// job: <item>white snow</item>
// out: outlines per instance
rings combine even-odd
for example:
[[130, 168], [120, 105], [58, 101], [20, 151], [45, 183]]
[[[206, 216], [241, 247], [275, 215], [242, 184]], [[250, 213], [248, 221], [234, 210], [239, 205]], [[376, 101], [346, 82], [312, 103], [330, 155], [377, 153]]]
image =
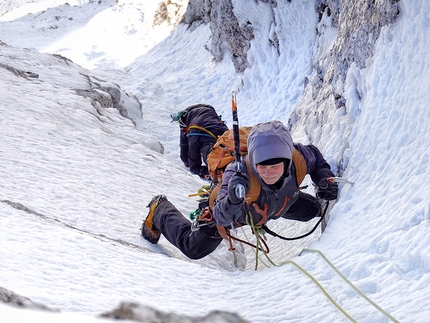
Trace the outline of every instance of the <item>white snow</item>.
[[[401, 1], [401, 13], [396, 23], [383, 28], [373, 56], [362, 71], [353, 65], [348, 74], [345, 91], [347, 104], [325, 128], [318, 144], [334, 170], [339, 152], [343, 152], [347, 167], [344, 176], [355, 185], [342, 184], [339, 201], [332, 210], [329, 224], [322, 237], [318, 231], [304, 240], [290, 242], [268, 237], [271, 260], [279, 266], [274, 267], [262, 256], [256, 271], [253, 249], [239, 245], [233, 254], [224, 243], [212, 254], [201, 260], [189, 260], [163, 238], [156, 247], [140, 237], [140, 225], [148, 210], [145, 206], [155, 194], [163, 193], [187, 216], [198, 204], [187, 196], [206, 183], [182, 166], [179, 157], [179, 132], [177, 124], [170, 123], [169, 114], [196, 103], [212, 104], [231, 127], [230, 104], [232, 89], [237, 89], [238, 111], [241, 126], [274, 119], [285, 122], [303, 93], [304, 78], [310, 75], [315, 41], [316, 18], [312, 0], [283, 2], [276, 8], [283, 33], [279, 32], [281, 56], [267, 41], [273, 27], [265, 20], [268, 3], [233, 0], [236, 14], [246, 15], [253, 24], [255, 35], [248, 57], [252, 67], [239, 78], [227, 54], [223, 62], [215, 64], [205, 46], [210, 46], [210, 27], [203, 24], [192, 32], [182, 25], [151, 26], [157, 1], [106, 1], [98, 2], [33, 1], [43, 12], [32, 11], [17, 0], [17, 8], [0, 17], [0, 40], [14, 47], [0, 46], [0, 63], [39, 74], [39, 78], [26, 80], [0, 68], [0, 115], [0, 286], [62, 312], [57, 314], [17, 309], [0, 304], [2, 323], [36, 320], [47, 322], [69, 321], [98, 322], [95, 316], [116, 306], [122, 301], [134, 301], [168, 312], [191, 315], [204, 315], [214, 309], [236, 312], [251, 322], [348, 322], [348, 317], [335, 307], [313, 281], [289, 261], [293, 261], [311, 274], [349, 316], [359, 322], [386, 322], [391, 321], [362, 298], [315, 252], [300, 252], [306, 248], [320, 250], [347, 279], [384, 310], [400, 322], [427, 322], [430, 315], [430, 171], [429, 167], [430, 73], [430, 4], [424, 0]], [[143, 114], [141, 120], [132, 106], [136, 127], [116, 110], [93, 107], [87, 99], [77, 96], [72, 89], [86, 89], [87, 83], [84, 73], [114, 84], [137, 96], [142, 103]], [[312, 229], [315, 221], [306, 224], [280, 220], [268, 226], [286, 236], [297, 236]], [[328, 48], [334, 37], [331, 29], [319, 45]], [[79, 65], [64, 62], [44, 53], [59, 53]], [[253, 238], [248, 227], [237, 235]], [[307, 138], [292, 134], [296, 141], [306, 143]], [[164, 147], [164, 154], [158, 153], [158, 140]], [[244, 257], [248, 258], [246, 266], [239, 266]], [[332, 131], [338, 135], [326, 140]]]

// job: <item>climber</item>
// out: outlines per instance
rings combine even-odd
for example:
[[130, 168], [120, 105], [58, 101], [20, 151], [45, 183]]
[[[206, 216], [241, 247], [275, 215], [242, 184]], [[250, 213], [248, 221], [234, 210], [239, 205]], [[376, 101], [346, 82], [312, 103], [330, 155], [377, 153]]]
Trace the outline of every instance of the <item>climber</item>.
[[[300, 221], [307, 221], [322, 215], [319, 199], [309, 194], [300, 191], [296, 176], [296, 167], [293, 161], [293, 149], [297, 149], [302, 156], [306, 164], [306, 172], [317, 185], [324, 179], [334, 176], [328, 164], [317, 147], [310, 145], [294, 144], [287, 128], [279, 121], [272, 121], [255, 125], [251, 130], [248, 139], [248, 155], [241, 156], [242, 172], [237, 172], [236, 162], [229, 163], [223, 175], [221, 186], [214, 206], [212, 211], [214, 225], [201, 226], [198, 230], [192, 230], [190, 221], [163, 195], [157, 195], [150, 202], [148, 206], [150, 210], [142, 225], [141, 233], [144, 238], [152, 243], [156, 244], [162, 234], [167, 240], [178, 248], [188, 257], [192, 259], [202, 258], [214, 251], [223, 239], [219, 231], [220, 227], [230, 229], [246, 225], [251, 221], [246, 218], [250, 215], [254, 224], [264, 224], [268, 221], [282, 218]], [[246, 158], [248, 158], [253, 172], [261, 185], [261, 189], [253, 204], [247, 203], [244, 197], [238, 197], [236, 193], [236, 187], [242, 185], [246, 194], [250, 189], [249, 171], [246, 166]], [[318, 190], [318, 197], [327, 200], [336, 200], [338, 193], [338, 183], [325, 182], [324, 186]]]
[[212, 106], [205, 104], [197, 104], [171, 115], [172, 122], [178, 121], [180, 128], [180, 157], [185, 166], [190, 168], [191, 173], [198, 175], [203, 178], [208, 175], [207, 160], [207, 156], [216, 141], [218, 136], [223, 134], [228, 128]]

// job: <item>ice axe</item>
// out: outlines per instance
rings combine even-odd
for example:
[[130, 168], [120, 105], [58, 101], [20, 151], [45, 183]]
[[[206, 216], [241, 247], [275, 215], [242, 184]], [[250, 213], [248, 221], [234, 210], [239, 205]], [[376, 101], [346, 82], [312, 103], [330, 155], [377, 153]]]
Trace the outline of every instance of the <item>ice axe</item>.
[[[235, 162], [235, 167], [236, 173], [242, 173], [242, 164], [240, 161], [240, 144], [239, 127], [237, 111], [236, 94], [235, 90], [233, 88], [232, 93], [232, 110], [233, 130], [234, 140]], [[235, 195], [240, 199], [245, 198], [245, 190], [244, 185], [238, 184], [235, 189]]]
[[354, 182], [351, 182], [341, 177], [327, 177], [329, 178], [325, 178], [321, 179], [318, 185], [318, 187], [322, 188], [323, 189], [327, 188], [329, 183], [339, 183], [337, 184], [344, 183], [354, 185]]

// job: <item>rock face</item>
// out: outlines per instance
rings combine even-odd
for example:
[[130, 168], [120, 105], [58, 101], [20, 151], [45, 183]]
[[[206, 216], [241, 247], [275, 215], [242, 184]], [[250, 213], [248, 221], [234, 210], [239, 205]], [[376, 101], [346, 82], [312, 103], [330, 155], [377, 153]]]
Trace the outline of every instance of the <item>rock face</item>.
[[[316, 101], [316, 105], [320, 105], [322, 101], [326, 100], [327, 92], [332, 94], [334, 98], [336, 109], [345, 105], [345, 100], [342, 95], [344, 82], [348, 71], [352, 64], [355, 63], [359, 69], [366, 68], [366, 60], [373, 55], [374, 45], [379, 36], [382, 27], [394, 22], [399, 13], [399, 0], [361, 1], [346, 1], [316, 0], [316, 9], [320, 18], [320, 22], [317, 27], [318, 36], [323, 35], [326, 28], [336, 28], [337, 32], [333, 45], [325, 52], [315, 53], [314, 60], [314, 74], [308, 86], [312, 88], [312, 99]], [[325, 91], [328, 86], [332, 90]], [[329, 27], [326, 23], [330, 23]]]
[[212, 34], [211, 46], [209, 50], [214, 58], [215, 62], [219, 62], [223, 60], [226, 48], [230, 52], [236, 72], [241, 73], [248, 67], [247, 52], [249, 50], [251, 41], [254, 37], [252, 27], [250, 23], [241, 26], [233, 11], [233, 5], [231, 0], [191, 0], [183, 19], [184, 23], [189, 24], [191, 28], [194, 28], [202, 23], [209, 23]]
[[[95, 76], [91, 75], [89, 71], [85, 71], [76, 65], [70, 60], [58, 54], [45, 54], [44, 60], [50, 61], [51, 64], [65, 68], [70, 67], [70, 71], [75, 70], [75, 75], [86, 78], [86, 83], [84, 88], [77, 88], [73, 89], [77, 95], [90, 99], [92, 105], [96, 110], [100, 108], [106, 109], [112, 107], [118, 110], [122, 117], [129, 119], [136, 125], [136, 119], [128, 112], [134, 110], [139, 120], [142, 113], [142, 105], [136, 96], [121, 89], [119, 85], [105, 81]], [[31, 79], [39, 79], [39, 75], [35, 72], [30, 70], [25, 70], [18, 67], [16, 61], [5, 54], [4, 63], [0, 61], [0, 69], [6, 70], [19, 78], [31, 81]], [[10, 46], [0, 41], [0, 49], [4, 52], [11, 50]], [[31, 69], [32, 65], [27, 64], [26, 68]], [[42, 79], [41, 82], [48, 81]], [[69, 88], [65, 86], [63, 88]]]
[[[249, 323], [238, 315], [234, 313], [219, 311], [213, 311], [202, 317], [193, 317], [185, 315], [180, 315], [162, 312], [148, 306], [131, 302], [123, 302], [116, 308], [110, 311], [98, 315], [103, 318], [108, 318], [116, 320], [126, 320], [138, 322], [153, 323], [157, 323], [161, 322], [168, 323], [236, 323]], [[51, 309], [44, 305], [33, 302], [29, 298], [21, 296], [4, 288], [0, 287], [0, 303], [3, 303], [17, 307], [43, 311], [58, 312], [55, 310]]]
[[122, 302], [117, 308], [112, 311], [102, 314], [101, 317], [119, 320], [128, 320], [149, 323], [157, 323], [161, 322], [170, 323], [224, 323], [246, 323], [248, 322], [239, 317], [237, 314], [219, 311], [213, 311], [203, 317], [192, 317], [184, 315], [179, 315], [168, 313], [164, 313], [156, 310], [150, 307], [135, 303], [129, 302]]
[[169, 0], [167, 1], [163, 1], [159, 2], [157, 10], [155, 12], [153, 21], [153, 26], [161, 25], [164, 21], [169, 25], [175, 26], [179, 24], [181, 20], [184, 13], [184, 4], [185, 0]]
[[[311, 128], [300, 129], [307, 134], [310, 142], [314, 142], [319, 137], [319, 133], [312, 135], [315, 131], [315, 125], [322, 125], [329, 122], [336, 110], [345, 107], [346, 101], [343, 93], [346, 76], [350, 67], [354, 64], [361, 69], [366, 67], [366, 60], [373, 55], [374, 46], [380, 34], [381, 28], [395, 21], [400, 11], [399, 0], [370, 0], [362, 1], [348, 0], [344, 1], [332, 0], [315, 0], [315, 9], [320, 19], [316, 27], [317, 37], [317, 44], [313, 57], [313, 72], [310, 78], [305, 80], [305, 94], [292, 114], [289, 127], [294, 131], [297, 124], [307, 124]], [[237, 73], [243, 73], [248, 68], [247, 52], [254, 37], [252, 25], [247, 23], [241, 25], [239, 21], [247, 21], [246, 17], [236, 17], [234, 11], [234, 0], [190, 0], [182, 22], [188, 24], [191, 30], [202, 23], [209, 24], [212, 32], [211, 46], [209, 50], [217, 63], [223, 59], [228, 49], [230, 53]], [[336, 35], [329, 47], [318, 46], [321, 38], [326, 36], [327, 30]], [[280, 0], [253, 0], [257, 2], [268, 3], [273, 8], [277, 7]], [[272, 35], [269, 40], [276, 46], [276, 35]], [[272, 16], [271, 21], [276, 21], [276, 17]]]
[[[399, 0], [370, 0], [362, 1], [348, 0], [344, 1], [332, 0], [315, 0], [315, 9], [319, 19], [315, 28], [317, 35], [315, 50], [313, 54], [312, 75], [304, 80], [304, 95], [299, 101], [290, 117], [289, 128], [294, 132], [306, 136], [310, 143], [317, 144], [324, 134], [323, 128], [328, 127], [335, 114], [348, 118], [344, 93], [346, 77], [348, 72], [352, 66], [362, 69], [366, 67], [366, 61], [373, 56], [375, 44], [379, 37], [382, 27], [393, 23], [396, 19], [400, 12]], [[252, 25], [248, 23], [238, 23], [247, 21], [247, 17], [236, 17], [234, 11], [234, 0], [190, 0], [182, 22], [193, 28], [203, 23], [209, 24], [212, 32], [211, 47], [208, 49], [216, 62], [221, 61], [229, 50], [237, 73], [243, 73], [249, 66], [247, 59], [247, 52], [254, 37]], [[343, 158], [346, 147], [340, 147], [337, 153], [337, 175], [341, 176], [344, 170]], [[253, 0], [257, 2], [267, 3], [271, 6], [273, 16], [267, 21], [276, 21], [273, 9], [280, 4], [279, 0]], [[269, 37], [273, 46], [278, 47], [276, 34]], [[331, 136], [342, 136], [346, 133], [333, 133], [326, 129], [325, 133]]]
[[[318, 144], [318, 140], [325, 135], [333, 137], [347, 136], [351, 129], [343, 129], [342, 133], [338, 130], [329, 130], [331, 121], [336, 114], [346, 120], [353, 117], [348, 115], [344, 93], [346, 76], [352, 66], [362, 69], [366, 67], [366, 60], [373, 56], [375, 44], [380, 35], [381, 28], [395, 21], [400, 12], [398, 0], [360, 1], [350, 0], [346, 1], [324, 0], [316, 0], [316, 9], [320, 20], [316, 27], [317, 33], [317, 43], [329, 31], [335, 35], [328, 47], [317, 47], [313, 57], [313, 72], [305, 87], [304, 95], [298, 103], [290, 118], [289, 126], [292, 131], [303, 132], [311, 143]], [[344, 160], [345, 150], [349, 147], [337, 147], [337, 175], [342, 176], [345, 167]], [[360, 92], [356, 96], [360, 99]]]
[[50, 309], [44, 305], [36, 303], [30, 300], [29, 298], [21, 296], [4, 288], [0, 287], [0, 302], [3, 303], [22, 308], [36, 309], [50, 311], [55, 311], [51, 309]]

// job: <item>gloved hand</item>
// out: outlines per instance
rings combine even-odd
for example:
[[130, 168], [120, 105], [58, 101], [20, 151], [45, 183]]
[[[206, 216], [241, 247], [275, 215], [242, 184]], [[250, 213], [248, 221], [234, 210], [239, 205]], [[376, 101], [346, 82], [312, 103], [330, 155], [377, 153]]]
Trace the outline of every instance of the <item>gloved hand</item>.
[[330, 182], [325, 179], [322, 179], [319, 184], [317, 188], [316, 195], [320, 198], [326, 200], [336, 200], [338, 195], [338, 183], [334, 182]]
[[206, 166], [201, 166], [200, 170], [198, 175], [203, 178], [207, 178], [208, 175], [209, 177], [208, 167]]
[[242, 185], [243, 186], [245, 195], [249, 190], [250, 183], [249, 182], [249, 178], [246, 174], [242, 173], [236, 172], [230, 179], [228, 183], [228, 199], [230, 203], [231, 204], [236, 205], [241, 203], [244, 201], [244, 197], [241, 198], [236, 195], [236, 189], [238, 185]]

